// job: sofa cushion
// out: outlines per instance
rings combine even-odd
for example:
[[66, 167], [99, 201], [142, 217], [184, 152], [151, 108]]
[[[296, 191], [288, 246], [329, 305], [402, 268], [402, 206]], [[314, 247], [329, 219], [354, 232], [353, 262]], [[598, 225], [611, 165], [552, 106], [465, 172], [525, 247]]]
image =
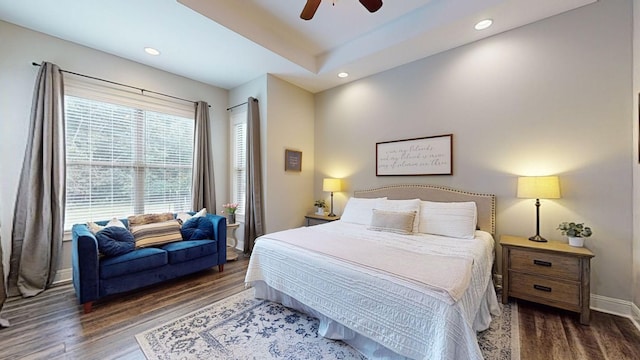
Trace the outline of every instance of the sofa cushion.
[[206, 256], [210, 256], [217, 253], [217, 240], [187, 240], [189, 241], [184, 241], [167, 244], [161, 247], [168, 252], [168, 260], [170, 264], [175, 264]]
[[133, 235], [126, 228], [115, 226], [111, 226], [99, 231], [95, 234], [99, 252], [108, 257], [124, 254], [135, 250], [135, 241]]
[[100, 278], [107, 279], [163, 266], [167, 264], [168, 260], [167, 252], [158, 248], [143, 248], [118, 256], [100, 259], [99, 270]]
[[200, 240], [209, 239], [213, 238], [213, 224], [208, 218], [204, 217], [192, 217], [183, 224], [180, 230], [183, 240]]
[[176, 220], [171, 220], [162, 222], [139, 225], [130, 224], [130, 230], [134, 237], [137, 248], [160, 245], [176, 241], [180, 241], [183, 239], [180, 230], [180, 223]]

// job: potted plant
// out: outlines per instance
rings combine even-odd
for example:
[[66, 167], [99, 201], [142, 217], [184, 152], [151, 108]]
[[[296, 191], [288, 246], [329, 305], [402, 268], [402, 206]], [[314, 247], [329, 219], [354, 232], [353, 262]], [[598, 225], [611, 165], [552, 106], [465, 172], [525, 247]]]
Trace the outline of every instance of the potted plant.
[[316, 213], [319, 215], [324, 215], [324, 209], [326, 208], [326, 204], [325, 200], [316, 200], [314, 204], [314, 205], [316, 208]]
[[227, 220], [228, 224], [234, 224], [236, 220], [235, 218], [235, 214], [238, 207], [238, 203], [228, 203], [223, 205], [224, 210], [227, 216]]
[[560, 230], [563, 236], [567, 236], [570, 245], [576, 247], [582, 247], [584, 244], [584, 238], [592, 236], [592, 231], [590, 227], [584, 226], [584, 223], [567, 222], [563, 222], [559, 224], [557, 229]]

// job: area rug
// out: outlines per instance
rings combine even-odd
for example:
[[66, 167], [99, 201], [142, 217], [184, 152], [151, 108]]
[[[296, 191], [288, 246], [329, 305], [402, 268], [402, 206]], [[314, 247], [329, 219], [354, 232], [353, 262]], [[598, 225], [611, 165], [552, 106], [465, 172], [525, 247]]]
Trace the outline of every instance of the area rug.
[[[345, 343], [320, 337], [317, 333], [319, 323], [317, 319], [270, 301], [254, 299], [252, 290], [249, 289], [165, 324], [136, 335], [137, 341], [148, 360], [198, 359], [367, 359]], [[488, 360], [519, 360], [519, 354], [518, 337], [517, 314], [516, 303], [504, 305], [501, 317], [495, 317], [489, 329], [479, 334], [478, 339], [484, 357]]]

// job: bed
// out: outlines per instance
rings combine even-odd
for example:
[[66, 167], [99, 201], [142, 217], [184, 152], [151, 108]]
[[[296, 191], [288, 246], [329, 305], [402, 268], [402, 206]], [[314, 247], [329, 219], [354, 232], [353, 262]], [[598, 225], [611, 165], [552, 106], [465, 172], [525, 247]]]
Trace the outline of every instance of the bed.
[[498, 315], [500, 310], [491, 277], [494, 258], [495, 196], [428, 185], [397, 185], [354, 192], [354, 196], [348, 200], [341, 220], [311, 227], [292, 229], [265, 235], [257, 239], [250, 260], [245, 281], [255, 289], [255, 297], [271, 300], [320, 318], [319, 333], [327, 338], [344, 340], [370, 359], [482, 359], [475, 332], [487, 329], [493, 315]]

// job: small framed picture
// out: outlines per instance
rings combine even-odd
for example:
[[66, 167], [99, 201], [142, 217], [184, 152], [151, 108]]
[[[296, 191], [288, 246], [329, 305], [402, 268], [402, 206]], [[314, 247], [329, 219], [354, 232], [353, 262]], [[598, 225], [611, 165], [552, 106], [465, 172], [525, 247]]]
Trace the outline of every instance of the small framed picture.
[[301, 172], [301, 164], [302, 152], [300, 151], [285, 149], [285, 171], [292, 171]]

